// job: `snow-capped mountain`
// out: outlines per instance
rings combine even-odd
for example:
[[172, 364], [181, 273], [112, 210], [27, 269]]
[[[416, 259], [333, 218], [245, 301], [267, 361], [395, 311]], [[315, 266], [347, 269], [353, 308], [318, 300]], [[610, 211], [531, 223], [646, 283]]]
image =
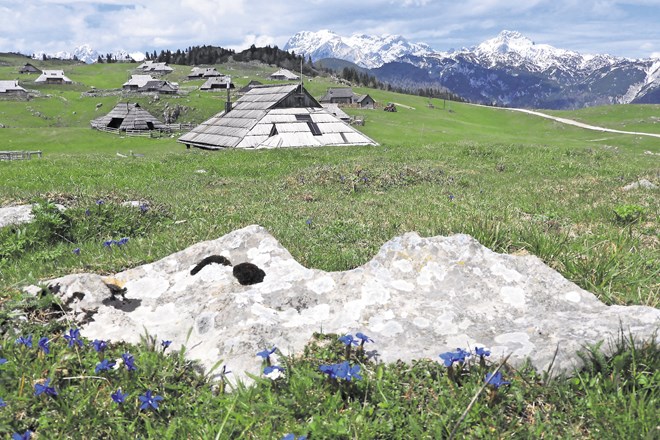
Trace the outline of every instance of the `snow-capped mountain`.
[[303, 31], [296, 34], [288, 40], [283, 49], [308, 56], [315, 60], [326, 58], [338, 58], [350, 61], [362, 67], [371, 68], [379, 67], [386, 63], [395, 61], [406, 55], [422, 56], [430, 54], [434, 51], [427, 45], [419, 43], [412, 43], [400, 36], [390, 35], [374, 36], [355, 34], [349, 37], [344, 37], [328, 30], [323, 30], [316, 32]]
[[[341, 58], [371, 68], [371, 73], [383, 81], [410, 84], [411, 70], [401, 63], [408, 63], [418, 68], [414, 81], [442, 86], [472, 102], [509, 106], [548, 108], [578, 108], [588, 106], [621, 103], [660, 103], [660, 60], [647, 59], [637, 60], [601, 54], [585, 54], [535, 43], [518, 32], [506, 31], [473, 47], [445, 52], [431, 50], [427, 44], [409, 43], [402, 37], [373, 37], [358, 35], [346, 38], [327, 31], [297, 33], [286, 45], [299, 54], [309, 55], [314, 60], [325, 58]], [[397, 43], [388, 45], [385, 41]]]
[[[94, 49], [89, 44], [84, 44], [77, 47], [71, 52], [65, 51], [61, 51], [53, 53], [47, 53], [42, 51], [38, 52], [33, 55], [33, 59], [42, 59], [44, 55], [49, 58], [56, 58], [66, 60], [71, 60], [76, 59], [82, 62], [89, 64], [97, 62], [99, 56], [105, 59], [107, 53], [101, 53]], [[124, 50], [117, 50], [110, 54], [114, 60], [121, 61], [133, 59], [135, 61], [139, 62], [145, 60], [145, 54], [141, 52], [131, 53]]]

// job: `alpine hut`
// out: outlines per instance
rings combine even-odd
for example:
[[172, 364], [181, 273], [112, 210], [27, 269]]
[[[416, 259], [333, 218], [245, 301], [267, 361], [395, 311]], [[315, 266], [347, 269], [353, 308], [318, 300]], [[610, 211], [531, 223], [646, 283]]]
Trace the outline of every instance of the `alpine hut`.
[[221, 90], [225, 90], [228, 88], [232, 89], [236, 87], [232, 81], [231, 82], [231, 77], [227, 76], [222, 76], [218, 77], [209, 77], [206, 81], [199, 89], [204, 91]]
[[199, 148], [214, 150], [229, 148], [245, 148], [249, 149], [287, 147], [346, 145], [377, 145], [376, 142], [326, 111], [301, 85], [293, 84], [254, 87], [233, 104], [227, 103], [225, 111], [219, 113], [179, 138], [178, 142]]
[[35, 83], [60, 84], [71, 84], [72, 80], [65, 76], [63, 70], [43, 70], [41, 74], [35, 81]]
[[19, 73], [22, 74], [40, 74], [42, 70], [40, 70], [33, 65], [29, 63], [27, 63], [19, 69]]
[[286, 69], [281, 69], [269, 75], [269, 79], [274, 80], [296, 81], [300, 79], [301, 78], [297, 75]]
[[156, 130], [167, 130], [167, 126], [161, 122], [144, 109], [137, 103], [119, 103], [109, 113], [104, 116], [91, 121], [92, 128], [103, 130], [141, 131]]
[[23, 100], [28, 98], [28, 92], [24, 88], [19, 85], [18, 81], [14, 80], [0, 80], [0, 99], [14, 99]]

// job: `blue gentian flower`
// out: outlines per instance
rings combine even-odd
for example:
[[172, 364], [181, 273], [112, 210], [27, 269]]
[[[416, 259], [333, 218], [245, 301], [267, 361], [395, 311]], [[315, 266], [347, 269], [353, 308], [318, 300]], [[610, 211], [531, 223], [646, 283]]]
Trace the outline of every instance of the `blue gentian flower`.
[[118, 246], [122, 246], [128, 243], [129, 239], [128, 237], [124, 237], [119, 240], [120, 241], [115, 241], [115, 244]]
[[265, 376], [274, 381], [283, 376], [284, 374], [285, 369], [279, 366], [275, 366], [269, 365], [264, 368], [263, 373]]
[[90, 216], [91, 215], [91, 211], [89, 208], [85, 210], [85, 214], [86, 216]]
[[345, 361], [337, 365], [336, 372], [336, 377], [349, 381], [353, 379], [358, 380], [363, 380], [359, 372], [361, 367], [357, 364], [351, 367], [348, 361]]
[[127, 353], [123, 353], [125, 354], [122, 354], [122, 358], [125, 364], [128, 371], [133, 371], [137, 370], [137, 368], [134, 363], [134, 358], [131, 354]]
[[364, 334], [360, 332], [357, 332], [355, 336], [359, 339], [361, 340], [361, 345], [364, 345], [364, 343], [371, 342], [373, 343], [374, 341], [370, 338]]
[[340, 341], [346, 345], [346, 346], [357, 345], [359, 344], [359, 341], [353, 338], [352, 334], [347, 334], [347, 335], [340, 337], [339, 336], [339, 341]]
[[149, 209], [149, 205], [145, 203], [141, 204], [140, 204], [139, 208], [141, 212], [142, 213], [146, 213]]
[[449, 201], [453, 201], [455, 198], [455, 196], [451, 194], [448, 196], [449, 200]]
[[108, 241], [104, 241], [103, 244], [104, 247], [111, 247], [112, 245], [115, 241], [113, 240], [106, 240]]
[[79, 248], [74, 248], [72, 252], [76, 255], [80, 255], [81, 251], [81, 249]]
[[32, 436], [32, 431], [28, 430], [26, 430], [24, 434], [14, 433], [12, 435], [12, 440], [29, 440]]
[[145, 410], [150, 407], [157, 411], [158, 407], [158, 402], [163, 400], [163, 396], [153, 395], [151, 390], [147, 390], [144, 395], [141, 395], [138, 397], [141, 403], [140, 410]]
[[118, 404], [122, 404], [125, 400], [128, 395], [128, 393], [122, 393], [121, 388], [119, 388], [113, 393], [111, 395], [112, 400]]
[[351, 367], [348, 361], [343, 362], [338, 364], [328, 365], [321, 365], [319, 368], [320, 371], [328, 375], [332, 380], [337, 378], [342, 379], [349, 381], [353, 379], [358, 380], [363, 380], [359, 372], [361, 367], [357, 364]]
[[90, 343], [93, 347], [95, 351], [100, 352], [104, 352], [107, 347], [107, 345], [106, 341], [102, 340], [95, 339], [94, 341]]
[[454, 362], [459, 362], [463, 363], [466, 357], [471, 355], [470, 353], [458, 347], [456, 351], [448, 352], [440, 354], [439, 357], [443, 360], [445, 367], [451, 367]]
[[2, 365], [8, 362], [9, 361], [5, 358], [0, 358], [0, 365]]
[[0, 399], [0, 408], [8, 406], [7, 405], [7, 404], [1, 397]]
[[98, 200], [97, 200], [96, 204], [99, 205], [103, 205], [105, 203], [104, 200], [100, 199]]
[[38, 346], [45, 354], [49, 354], [50, 352], [49, 345], [48, 347], [49, 341], [50, 340], [46, 337], [41, 337], [38, 342]]
[[491, 352], [488, 350], [482, 347], [479, 347], [475, 348], [475, 354], [478, 356], [482, 357], [486, 357], [490, 356]]
[[306, 221], [307, 226], [311, 226], [312, 224], [312, 219], [310, 218], [309, 217]]
[[32, 335], [28, 335], [27, 337], [21, 336], [20, 337], [16, 339], [16, 344], [20, 344], [24, 345], [28, 348], [32, 348]]
[[280, 439], [281, 440], [306, 440], [307, 438], [306, 436], [302, 436], [296, 437], [293, 433], [289, 433]]
[[165, 350], [171, 345], [172, 341], [170, 340], [162, 340], [161, 344], [163, 348], [163, 350]]
[[64, 335], [65, 340], [67, 340], [69, 348], [70, 347], [74, 347], [76, 344], [81, 347], [83, 346], [83, 342], [80, 338], [80, 333], [79, 329], [70, 329], [68, 333]]
[[258, 352], [256, 355], [261, 357], [266, 360], [268, 360], [271, 354], [273, 354], [276, 350], [278, 348], [274, 347], [272, 349], [268, 350], [268, 349]]
[[284, 368], [283, 368], [279, 366], [266, 366], [263, 371], [264, 376], [265, 375], [269, 375], [276, 371], [280, 372], [284, 372]]
[[95, 373], [97, 374], [102, 371], [106, 371], [109, 370], [115, 366], [115, 362], [114, 361], [110, 361], [107, 359], [105, 359], [96, 365], [95, 369]]
[[39, 383], [35, 383], [34, 388], [35, 389], [34, 394], [36, 396], [43, 394], [49, 395], [54, 397], [58, 395], [57, 391], [53, 387], [49, 386], [50, 382], [50, 379], [46, 379], [43, 384]]
[[503, 380], [501, 372], [498, 371], [498, 372], [494, 374], [490, 373], [486, 374], [485, 377], [485, 383], [491, 385], [496, 389], [499, 389], [499, 387], [504, 385], [508, 385], [512, 382]]
[[337, 365], [321, 365], [320, 364], [319, 369], [322, 373], [326, 374], [330, 377], [328, 378], [334, 379], [338, 376], [336, 376]]

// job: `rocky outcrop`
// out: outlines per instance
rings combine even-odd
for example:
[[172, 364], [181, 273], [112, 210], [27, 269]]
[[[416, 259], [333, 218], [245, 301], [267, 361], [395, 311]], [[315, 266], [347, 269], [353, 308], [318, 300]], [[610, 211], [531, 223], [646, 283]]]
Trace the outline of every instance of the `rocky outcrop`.
[[[426, 358], [437, 359], [439, 353], [458, 348], [488, 347], [496, 360], [512, 353], [509, 363], [518, 366], [528, 358], [537, 369], [546, 370], [552, 363], [554, 372], [569, 371], [580, 362], [575, 353], [589, 344], [616, 337], [621, 329], [640, 339], [650, 338], [660, 326], [660, 310], [642, 306], [606, 306], [592, 294], [571, 283], [534, 256], [516, 256], [493, 253], [468, 235], [424, 238], [412, 232], [386, 242], [372, 260], [360, 267], [342, 272], [326, 272], [302, 267], [267, 231], [258, 226], [249, 226], [212, 241], [201, 242], [156, 262], [106, 277], [78, 273], [47, 282], [62, 297], [79, 323], [84, 337], [137, 342], [146, 331], [152, 336], [173, 341], [172, 348], [186, 345], [186, 354], [209, 368], [221, 359], [237, 378], [245, 379], [245, 372], [259, 374], [260, 362], [255, 353], [275, 345], [284, 353], [300, 353], [314, 332], [345, 334], [361, 331], [374, 339], [375, 358], [385, 362]], [[262, 280], [245, 286], [237, 281], [232, 265], [248, 261], [264, 272]], [[192, 276], [191, 271], [205, 256], [221, 255], [220, 263], [208, 263]]]

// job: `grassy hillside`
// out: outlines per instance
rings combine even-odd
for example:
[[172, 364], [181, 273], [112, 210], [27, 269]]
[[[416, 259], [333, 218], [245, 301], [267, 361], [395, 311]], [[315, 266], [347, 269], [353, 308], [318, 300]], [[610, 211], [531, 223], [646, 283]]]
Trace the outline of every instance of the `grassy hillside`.
[[[171, 353], [149, 338], [136, 347], [110, 342], [106, 356], [93, 350], [89, 341], [69, 348], [63, 335], [71, 332], [51, 294], [33, 298], [20, 294], [22, 286], [74, 272], [112, 273], [151, 262], [203, 240], [212, 239], [249, 224], [262, 224], [305, 266], [331, 271], [351, 269], [367, 262], [386, 240], [412, 230], [426, 236], [468, 233], [496, 252], [534, 255], [608, 304], [660, 306], [660, 234], [658, 190], [622, 190], [625, 185], [645, 178], [660, 185], [660, 146], [656, 138], [597, 133], [510, 111], [357, 88], [356, 93], [368, 93], [380, 103], [395, 102], [399, 112], [346, 110], [367, 120], [361, 130], [381, 144], [376, 147], [342, 147], [211, 152], [185, 148], [173, 138], [129, 138], [91, 130], [88, 121], [109, 111], [117, 102], [136, 101], [159, 117], [167, 105], [183, 107], [180, 122], [200, 122], [223, 109], [225, 95], [195, 91], [202, 81], [186, 81], [189, 66], [177, 66], [169, 78], [180, 83], [185, 93], [176, 97], [134, 97], [116, 93], [133, 66], [126, 64], [95, 65], [61, 64], [76, 85], [38, 86], [21, 76], [22, 85], [39, 95], [26, 102], [0, 101], [0, 150], [43, 150], [44, 158], [0, 163], [0, 206], [37, 202], [43, 207], [32, 224], [0, 229], [0, 360], [0, 404], [0, 438], [30, 429], [43, 438], [66, 438], [76, 431], [83, 438], [280, 438], [289, 431], [315, 439], [448, 438], [455, 427], [459, 438], [655, 438], [660, 390], [660, 351], [653, 342], [636, 346], [622, 337], [613, 356], [606, 358], [596, 346], [585, 349], [586, 366], [572, 377], [552, 379], [527, 367], [502, 369], [511, 386], [490, 387], [469, 407], [495, 363], [456, 365], [451, 373], [436, 359], [409, 366], [376, 364], [354, 354], [349, 361], [361, 366], [364, 381], [347, 383], [323, 378], [318, 365], [342, 361], [346, 351], [333, 335], [320, 335], [301, 358], [286, 358], [286, 379], [275, 381], [259, 377], [255, 386], [226, 395], [179, 352]], [[561, 115], [616, 126], [621, 119], [641, 130], [653, 130], [655, 106], [616, 106]], [[238, 88], [254, 78], [263, 82], [274, 67], [235, 63], [215, 67], [231, 75]], [[115, 359], [128, 352], [135, 357], [138, 371], [96, 371], [102, 358]], [[25, 59], [0, 54], [0, 78], [14, 78]], [[159, 409], [135, 405], [148, 388], [164, 398]], [[305, 85], [318, 98], [334, 84], [326, 78], [314, 78]], [[120, 251], [107, 251], [102, 242], [127, 236], [131, 239]], [[32, 395], [47, 376], [59, 395]], [[130, 397], [121, 404], [109, 396], [120, 387]], [[120, 205], [133, 199], [147, 205], [145, 212]], [[51, 341], [51, 354], [36, 346], [40, 335]], [[59, 214], [49, 202], [63, 203], [69, 210]], [[27, 347], [27, 335], [35, 335], [34, 347]], [[458, 420], [468, 408], [463, 425]]]
[[622, 105], [593, 107], [570, 112], [558, 111], [550, 111], [548, 114], [574, 119], [585, 123], [625, 131], [633, 131], [653, 133], [660, 133], [660, 105], [656, 104], [647, 104], [639, 105]]

